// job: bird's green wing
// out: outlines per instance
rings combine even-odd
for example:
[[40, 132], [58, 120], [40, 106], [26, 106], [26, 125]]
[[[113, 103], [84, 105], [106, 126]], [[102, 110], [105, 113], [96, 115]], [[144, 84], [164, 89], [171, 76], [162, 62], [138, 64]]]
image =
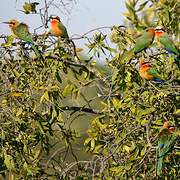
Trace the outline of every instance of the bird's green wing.
[[164, 146], [162, 150], [161, 151], [161, 156], [165, 156], [173, 147], [175, 143], [178, 136], [175, 134], [170, 134], [167, 138], [164, 144]]
[[33, 40], [31, 34], [29, 33], [28, 26], [27, 25], [23, 23], [20, 23], [16, 25], [17, 26], [12, 27], [14, 34], [16, 35], [21, 39], [28, 42], [33, 43]]
[[39, 52], [33, 43], [30, 43], [31, 46], [35, 53], [38, 58], [40, 58], [40, 56]]
[[159, 79], [164, 80], [161, 76], [156, 70], [154, 67], [150, 67], [147, 71], [148, 74], [153, 76], [155, 78]]
[[59, 29], [63, 32], [62, 33], [61, 37], [64, 38], [69, 38], [66, 27], [65, 27], [60, 21], [58, 25]]
[[173, 40], [172, 42], [172, 38], [171, 40], [167, 33], [164, 33], [164, 34], [158, 37], [159, 42], [162, 44], [168, 49], [178, 55], [179, 55], [179, 53], [175, 46]]
[[157, 171], [161, 171], [163, 162], [164, 155], [162, 155], [162, 151], [168, 139], [168, 135], [169, 135], [168, 129], [163, 128], [160, 132], [159, 134], [158, 149], [159, 154], [158, 156], [158, 160]]
[[167, 128], [163, 128], [160, 132], [158, 136], [159, 138], [158, 147], [160, 147], [160, 146], [165, 144], [168, 139], [169, 133], [168, 129]]
[[159, 134], [159, 143], [158, 141], [159, 156], [157, 170], [158, 171], [160, 171], [162, 169], [163, 159], [166, 154], [172, 149], [175, 143], [178, 136], [175, 133], [171, 134], [169, 133], [168, 129], [162, 129], [160, 133]]
[[152, 42], [154, 38], [154, 36], [151, 36], [153, 35], [147, 33], [143, 33], [136, 41], [134, 48], [135, 52], [136, 53], [141, 51], [149, 46]]

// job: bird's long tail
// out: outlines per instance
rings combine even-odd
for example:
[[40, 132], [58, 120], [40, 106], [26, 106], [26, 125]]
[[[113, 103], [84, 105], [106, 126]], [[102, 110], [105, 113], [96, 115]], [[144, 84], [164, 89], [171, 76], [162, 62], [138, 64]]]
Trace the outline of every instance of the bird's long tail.
[[164, 84], [169, 85], [169, 83], [168, 82], [161, 79], [155, 78], [154, 77], [154, 81], [163, 83]]
[[32, 48], [34, 51], [37, 57], [40, 58], [41, 57], [39, 51], [37, 49], [34, 44], [30, 43], [29, 43]]
[[163, 162], [163, 157], [165, 156], [161, 156], [161, 158], [160, 156], [158, 160], [157, 171], [161, 171]]
[[134, 53], [134, 48], [132, 48], [128, 51], [127, 51], [126, 55], [123, 60], [127, 62], [128, 62], [133, 58], [135, 54]]
[[75, 57], [79, 60], [80, 60], [77, 54], [76, 50], [76, 46], [74, 42], [72, 41], [74, 40], [69, 40], [68, 38], [67, 42], [72, 44], [73, 48], [74, 56]]
[[174, 52], [169, 50], [169, 49], [165, 47], [164, 49], [170, 54], [171, 54], [171, 56], [174, 60], [180, 70], [180, 51], [178, 55], [178, 53], [174, 53]]
[[127, 52], [126, 56], [133, 56], [134, 54], [134, 47], [132, 48]]

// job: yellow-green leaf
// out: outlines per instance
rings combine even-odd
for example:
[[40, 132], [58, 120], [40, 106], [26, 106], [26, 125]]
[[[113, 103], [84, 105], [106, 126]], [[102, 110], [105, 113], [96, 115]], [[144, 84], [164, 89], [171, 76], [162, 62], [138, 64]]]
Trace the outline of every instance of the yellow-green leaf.
[[22, 112], [22, 108], [21, 106], [16, 114], [16, 116], [19, 116]]
[[122, 147], [129, 153], [131, 149], [129, 146], [125, 145]]

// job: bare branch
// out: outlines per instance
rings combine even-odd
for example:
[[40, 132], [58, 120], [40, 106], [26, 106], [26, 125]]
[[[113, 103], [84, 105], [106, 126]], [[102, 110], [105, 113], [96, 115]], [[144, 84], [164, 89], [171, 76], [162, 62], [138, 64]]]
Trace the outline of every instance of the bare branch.
[[71, 111], [71, 110], [80, 112], [84, 112], [96, 114], [103, 114], [103, 112], [98, 110], [87, 108], [81, 107], [77, 107], [73, 106], [71, 107], [68, 106], [64, 107], [59, 107], [60, 110], [64, 111], [68, 110]]

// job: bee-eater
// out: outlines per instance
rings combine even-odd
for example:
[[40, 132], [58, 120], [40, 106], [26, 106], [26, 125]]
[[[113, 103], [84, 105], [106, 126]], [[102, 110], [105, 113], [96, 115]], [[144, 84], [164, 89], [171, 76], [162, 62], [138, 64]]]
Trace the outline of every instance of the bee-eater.
[[174, 44], [173, 40], [171, 39], [165, 31], [163, 27], [162, 26], [158, 26], [155, 31], [155, 38], [159, 46], [166, 50], [169, 54], [170, 53], [173, 58], [174, 58], [175, 62], [178, 66], [180, 69], [180, 52], [179, 52]]
[[20, 39], [25, 41], [29, 44], [30, 44], [35, 53], [36, 53], [37, 57], [40, 57], [40, 55], [34, 44], [32, 37], [28, 29], [28, 26], [27, 25], [23, 23], [19, 23], [17, 20], [13, 19], [9, 20], [11, 21], [5, 22], [3, 23], [9, 24], [10, 29], [13, 37], [17, 39]]
[[152, 45], [152, 43], [154, 39], [155, 34], [155, 30], [152, 28], [148, 28], [150, 29], [146, 29], [145, 32], [142, 33], [140, 37], [138, 37], [135, 43], [134, 48], [134, 53], [136, 54], [142, 51], [143, 50], [145, 50], [151, 43]]
[[158, 160], [157, 171], [160, 171], [162, 169], [163, 159], [166, 154], [172, 149], [175, 143], [177, 136], [173, 131], [174, 131], [174, 127], [175, 127], [174, 123], [170, 121], [168, 121], [164, 123], [163, 127], [160, 132], [158, 136], [159, 139], [158, 144], [158, 153], [159, 155]]
[[140, 59], [139, 63], [140, 65], [139, 73], [142, 78], [148, 80], [153, 80], [157, 82], [161, 82], [162, 83], [167, 84], [169, 83], [165, 81], [156, 70], [155, 67], [152, 66], [150, 62], [144, 59]]
[[56, 36], [60, 36], [60, 37], [65, 39], [67, 43], [72, 43], [74, 52], [74, 56], [76, 56], [79, 61], [79, 58], [76, 52], [76, 48], [75, 43], [71, 40], [69, 39], [69, 35], [68, 35], [66, 27], [64, 26], [59, 17], [60, 16], [52, 15], [48, 18], [51, 20], [51, 30], [52, 34]]
[[62, 22], [61, 22], [59, 17], [55, 15], [51, 15], [50, 17], [51, 23], [51, 31], [53, 35], [63, 37], [61, 38], [69, 39], [69, 38], [66, 27], [64, 26]]

